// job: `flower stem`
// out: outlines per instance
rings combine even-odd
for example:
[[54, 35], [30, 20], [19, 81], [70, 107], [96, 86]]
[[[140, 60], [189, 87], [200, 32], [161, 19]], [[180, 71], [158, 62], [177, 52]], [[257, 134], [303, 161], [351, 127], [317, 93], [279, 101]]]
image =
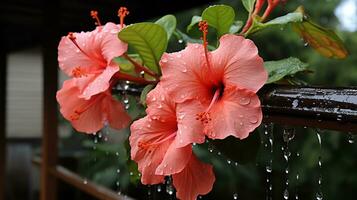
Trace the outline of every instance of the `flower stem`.
[[135, 68], [139, 69], [139, 70], [143, 71], [153, 77], [157, 80], [160, 78], [156, 73], [143, 66], [138, 63], [125, 53], [124, 55], [123, 53], [123, 57], [126, 59], [135, 66]]
[[119, 79], [127, 80], [133, 82], [140, 84], [155, 84], [159, 81], [154, 80], [156, 81], [150, 81], [140, 77], [135, 77], [131, 75], [122, 73], [121, 72], [117, 72], [113, 77]]

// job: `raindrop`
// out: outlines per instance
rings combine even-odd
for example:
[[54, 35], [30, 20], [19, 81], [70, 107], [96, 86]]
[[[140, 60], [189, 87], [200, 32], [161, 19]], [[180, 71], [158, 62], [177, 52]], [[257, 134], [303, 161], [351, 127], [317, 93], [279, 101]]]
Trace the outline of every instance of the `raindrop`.
[[121, 170], [119, 169], [118, 169], [115, 171], [119, 174]]
[[170, 177], [169, 176], [166, 182], [166, 193], [170, 195], [173, 195], [174, 193], [174, 189], [172, 185], [172, 178]]
[[323, 199], [322, 186], [322, 158], [321, 154], [322, 150], [322, 144], [321, 135], [322, 131], [320, 129], [316, 129], [316, 133], [318, 140], [320, 148], [320, 152], [318, 158], [318, 168], [319, 172], [318, 183], [318, 190], [316, 194], [316, 198], [317, 200], [321, 200]]
[[233, 199], [237, 200], [238, 198], [238, 194], [236, 193], [233, 194]]
[[94, 137], [94, 143], [97, 144], [98, 142], [98, 138], [96, 137]]
[[348, 143], [352, 144], [356, 141], [354, 141], [354, 136], [350, 131], [348, 134]]
[[127, 104], [129, 103], [129, 100], [126, 96], [123, 100], [124, 103]]
[[306, 47], [310, 44], [307, 42], [305, 42], [304, 45]]
[[300, 100], [296, 99], [294, 100], [293, 100], [292, 104], [293, 108], [296, 108], [298, 106], [299, 102], [299, 101]]
[[183, 43], [183, 41], [184, 40], [180, 39], [179, 38], [178, 43], [182, 44], [180, 43]]
[[272, 167], [269, 165], [267, 165], [266, 168], [266, 172], [271, 173], [272, 171]]
[[83, 184], [88, 184], [88, 182], [86, 178], [85, 178], [83, 182]]
[[323, 196], [322, 192], [317, 192], [316, 195], [316, 200], [323, 200]]
[[126, 111], [127, 110], [130, 108], [130, 104], [126, 104], [125, 107]]
[[253, 116], [251, 117], [249, 122], [253, 124], [256, 124], [258, 121], [257, 117]]
[[288, 189], [285, 189], [283, 193], [283, 196], [285, 200], [289, 199], [289, 193]]
[[264, 135], [266, 139], [265, 140], [265, 145], [269, 145], [270, 146], [270, 150], [266, 148], [264, 149], [267, 149], [269, 154], [269, 160], [266, 164], [265, 168], [266, 174], [266, 180], [267, 184], [266, 189], [266, 199], [270, 200], [271, 198], [272, 200], [272, 191], [273, 187], [271, 179], [272, 179], [273, 163], [273, 124], [264, 124]]
[[290, 169], [289, 163], [289, 159], [291, 155], [291, 153], [289, 147], [289, 142], [290, 142], [294, 139], [295, 135], [295, 130], [296, 129], [287, 127], [283, 129], [283, 139], [285, 143], [285, 144], [282, 148], [283, 152], [283, 156], [286, 162], [285, 173], [285, 188], [283, 196], [284, 196], [284, 199], [288, 199], [289, 197], [289, 187], [288, 189], [289, 183], [289, 167]]
[[188, 72], [187, 71], [187, 68], [185, 68], [181, 71], [184, 73]]
[[241, 105], [248, 105], [250, 103], [251, 99], [248, 97], [242, 97], [239, 102]]
[[181, 52], [180, 54], [179, 52], [177, 55], [177, 58], [181, 58], [182, 56]]
[[162, 57], [161, 62], [166, 63], [169, 61], [165, 58], [163, 58]]
[[161, 185], [158, 185], [157, 188], [157, 192], [161, 192], [162, 190]]

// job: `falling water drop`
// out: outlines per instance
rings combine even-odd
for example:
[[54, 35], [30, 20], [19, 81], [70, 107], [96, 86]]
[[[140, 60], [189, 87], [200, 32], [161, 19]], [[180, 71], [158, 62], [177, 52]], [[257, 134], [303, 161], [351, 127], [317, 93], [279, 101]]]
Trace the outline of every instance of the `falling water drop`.
[[162, 190], [161, 185], [158, 185], [157, 188], [157, 192], [161, 192]]
[[348, 143], [353, 144], [354, 142], [354, 136], [350, 131], [348, 134]]
[[266, 185], [267, 183], [266, 190], [266, 198], [267, 200], [271, 200], [272, 198], [272, 191], [273, 187], [271, 179], [272, 179], [273, 163], [273, 124], [264, 124], [264, 128], [265, 144], [264, 144], [267, 148], [269, 144], [270, 149], [267, 149], [269, 154], [269, 159], [265, 166], [266, 176]]
[[83, 180], [83, 184], [88, 184], [88, 180], [86, 178]]
[[172, 177], [168, 177], [166, 183], [166, 193], [170, 195], [173, 195], [174, 193], [174, 189], [172, 185]]
[[283, 196], [285, 200], [289, 199], [289, 193], [288, 189], [285, 189], [283, 193]]
[[294, 139], [295, 135], [295, 130], [296, 129], [287, 127], [283, 129], [283, 140], [285, 143], [282, 149], [283, 151], [283, 156], [286, 162], [285, 175], [285, 189], [283, 195], [284, 199], [288, 199], [289, 197], [289, 167], [290, 169], [289, 163], [289, 159], [291, 155], [291, 153], [289, 147], [289, 143]]
[[322, 144], [321, 135], [322, 131], [320, 129], [316, 129], [316, 135], [318, 139], [319, 147], [320, 147], [318, 159], [318, 168], [319, 172], [318, 183], [318, 191], [316, 193], [316, 198], [317, 200], [321, 200], [323, 199], [322, 186], [322, 154], [321, 156], [322, 150]]
[[183, 43], [183, 41], [184, 40], [180, 39], [179, 38], [178, 43], [182, 44], [180, 43]]
[[238, 194], [236, 193], [233, 194], [233, 199], [236, 200], [238, 199]]

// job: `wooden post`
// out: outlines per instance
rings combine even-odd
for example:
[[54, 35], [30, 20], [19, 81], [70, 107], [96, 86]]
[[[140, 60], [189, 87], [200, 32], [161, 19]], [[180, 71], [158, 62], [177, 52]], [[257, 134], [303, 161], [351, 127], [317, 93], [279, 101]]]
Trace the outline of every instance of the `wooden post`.
[[43, 42], [42, 46], [43, 50], [42, 52], [43, 60], [43, 126], [42, 147], [42, 154], [41, 177], [41, 183], [40, 200], [57, 200], [57, 179], [51, 174], [51, 170], [55, 168], [57, 164], [58, 150], [57, 151], [58, 135], [57, 104], [56, 99], [56, 95], [58, 80], [57, 45], [58, 47], [59, 33], [59, 0], [49, 1], [44, 0], [43, 21]]
[[7, 79], [6, 81], [7, 75], [7, 58], [6, 54], [7, 53], [2, 50], [0, 50], [0, 110], [2, 110], [0, 113], [0, 200], [5, 200], [5, 194], [6, 190], [5, 185], [5, 180], [6, 160], [6, 85]]

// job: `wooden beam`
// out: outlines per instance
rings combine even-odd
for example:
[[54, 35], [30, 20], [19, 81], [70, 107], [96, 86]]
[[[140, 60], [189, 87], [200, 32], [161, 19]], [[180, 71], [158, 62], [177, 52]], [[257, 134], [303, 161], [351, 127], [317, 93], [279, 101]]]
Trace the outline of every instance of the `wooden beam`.
[[[101, 200], [133, 200], [132, 198], [117, 193], [107, 188], [90, 181], [84, 179], [77, 174], [69, 170], [62, 166], [56, 166], [56, 168], [52, 168], [50, 171], [53, 176], [57, 177], [57, 179], [61, 180], [66, 183], [74, 187], [75, 188], [80, 190], [87, 194], [88, 194]], [[41, 166], [42, 162], [41, 158], [34, 158], [32, 161], [34, 165]]]
[[287, 125], [312, 127], [317, 128], [335, 130], [345, 132], [350, 132], [355, 133], [357, 129], [357, 88], [329, 88], [282, 86], [267, 86], [260, 91], [260, 95], [262, 102], [262, 107], [264, 115], [264, 121]]
[[57, 108], [56, 95], [58, 80], [57, 45], [58, 47], [59, 33], [59, 0], [55, 0], [51, 1], [44, 1], [43, 10], [43, 27], [44, 27], [42, 36], [43, 38], [42, 50], [43, 62], [43, 123], [42, 150], [42, 160], [43, 162], [41, 168], [41, 181], [40, 200], [57, 200], [57, 180], [51, 173], [51, 169], [55, 168], [57, 164], [58, 151], [57, 147], [58, 139], [58, 131]]
[[6, 159], [6, 99], [7, 67], [7, 57], [6, 53], [2, 50], [0, 50], [0, 110], [2, 110], [0, 113], [0, 200], [5, 200], [5, 194], [6, 190], [5, 185], [5, 181]]

